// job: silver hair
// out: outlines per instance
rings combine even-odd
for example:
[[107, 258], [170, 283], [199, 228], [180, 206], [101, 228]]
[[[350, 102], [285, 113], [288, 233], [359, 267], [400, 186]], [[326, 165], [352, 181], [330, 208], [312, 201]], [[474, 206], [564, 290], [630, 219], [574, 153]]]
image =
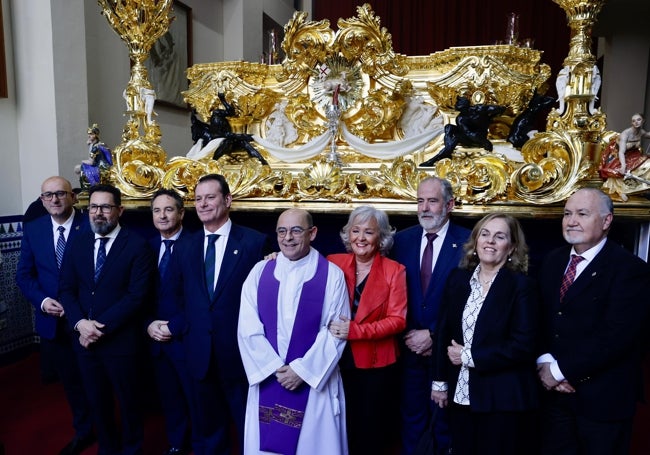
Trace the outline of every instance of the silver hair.
[[362, 223], [374, 218], [377, 222], [379, 229], [379, 251], [381, 255], [386, 256], [392, 247], [394, 242], [393, 236], [396, 230], [390, 225], [388, 217], [386, 213], [371, 206], [360, 206], [353, 210], [350, 214], [346, 225], [341, 229], [340, 236], [344, 244], [346, 251], [351, 252], [352, 250], [349, 238], [349, 231], [354, 223]]

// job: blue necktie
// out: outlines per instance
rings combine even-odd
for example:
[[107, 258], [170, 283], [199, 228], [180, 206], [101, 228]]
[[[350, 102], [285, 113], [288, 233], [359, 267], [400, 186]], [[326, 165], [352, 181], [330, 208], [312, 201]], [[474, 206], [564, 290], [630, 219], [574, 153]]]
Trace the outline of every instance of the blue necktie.
[[210, 234], [207, 236], [208, 242], [205, 258], [205, 268], [207, 289], [209, 294], [210, 300], [213, 298], [215, 285], [214, 280], [215, 270], [216, 252], [215, 243], [219, 236], [218, 234]]
[[58, 230], [59, 233], [56, 245], [56, 250], [55, 250], [57, 265], [60, 270], [62, 261], [65, 250], [66, 242], [64, 234], [65, 227], [59, 225]]
[[161, 278], [163, 277], [169, 264], [171, 257], [172, 249], [173, 243], [174, 245], [174, 240], [162, 240], [163, 244], [166, 246], [159, 264], [159, 274]]
[[98, 250], [95, 269], [94, 280], [96, 282], [98, 281], [100, 274], [106, 260], [106, 251], [105, 246], [109, 239], [108, 237], [102, 237], [98, 239], [100, 240], [100, 244]]

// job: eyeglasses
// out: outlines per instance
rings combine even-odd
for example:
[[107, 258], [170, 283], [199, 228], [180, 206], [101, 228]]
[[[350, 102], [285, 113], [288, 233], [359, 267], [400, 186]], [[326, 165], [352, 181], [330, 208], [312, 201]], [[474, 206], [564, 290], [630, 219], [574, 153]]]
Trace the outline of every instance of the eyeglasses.
[[299, 226], [294, 226], [288, 229], [283, 227], [276, 229], [277, 236], [280, 238], [284, 238], [290, 232], [293, 237], [299, 237], [303, 235], [306, 231], [310, 231], [313, 227], [304, 228]]
[[68, 194], [70, 194], [70, 192], [61, 190], [60, 191], [48, 192], [50, 191], [46, 192], [40, 194], [41, 199], [46, 200], [48, 201], [53, 199], [54, 195], [55, 196], [59, 199], [65, 198], [64, 197]]
[[116, 205], [102, 204], [103, 205], [92, 204], [87, 207], [89, 208], [88, 209], [89, 213], [93, 214], [98, 212], [98, 210], [102, 212], [101, 213], [105, 214], [109, 214], [112, 210], [113, 208], [117, 207]]

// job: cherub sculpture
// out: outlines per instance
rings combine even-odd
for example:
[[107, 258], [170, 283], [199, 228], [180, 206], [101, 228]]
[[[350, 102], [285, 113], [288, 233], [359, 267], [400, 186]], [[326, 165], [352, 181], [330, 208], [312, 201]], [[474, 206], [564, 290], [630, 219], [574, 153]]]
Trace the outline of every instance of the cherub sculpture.
[[249, 134], [233, 133], [229, 122], [227, 118], [235, 115], [235, 109], [226, 99], [223, 93], [218, 94], [224, 109], [216, 109], [212, 111], [209, 123], [203, 122], [197, 118], [194, 111], [191, 115], [191, 127], [192, 139], [195, 143], [201, 138], [204, 146], [213, 139], [223, 138], [213, 155], [215, 161], [225, 154], [229, 154], [238, 149], [244, 149], [252, 157], [256, 158], [264, 165], [268, 164], [261, 154], [250, 143], [254, 138]]
[[505, 107], [496, 105], [479, 104], [472, 106], [469, 99], [465, 97], [459, 97], [456, 102], [455, 108], [459, 113], [456, 119], [456, 125], [448, 124], [445, 126], [444, 147], [437, 155], [421, 164], [421, 166], [431, 166], [441, 159], [451, 157], [453, 151], [458, 144], [469, 147], [480, 147], [489, 151], [493, 151], [493, 145], [488, 139], [488, 128], [493, 118], [501, 114], [505, 111]]
[[516, 117], [510, 129], [510, 133], [507, 139], [514, 147], [520, 148], [530, 139], [530, 134], [533, 130], [538, 116], [540, 112], [554, 104], [555, 100], [552, 96], [539, 95], [535, 92], [526, 109]]

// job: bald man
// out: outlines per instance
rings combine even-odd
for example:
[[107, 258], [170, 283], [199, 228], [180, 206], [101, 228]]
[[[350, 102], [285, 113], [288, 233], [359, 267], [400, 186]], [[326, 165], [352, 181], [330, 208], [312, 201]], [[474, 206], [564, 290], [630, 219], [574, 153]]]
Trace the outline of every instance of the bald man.
[[25, 296], [34, 307], [35, 317], [35, 328], [41, 339], [41, 355], [53, 365], [63, 385], [73, 418], [74, 437], [61, 451], [61, 455], [79, 454], [94, 442], [90, 410], [82, 384], [76, 357], [73, 350], [72, 340], [76, 339], [65, 320], [66, 314], [59, 300], [59, 279], [61, 262], [71, 240], [81, 232], [89, 228], [87, 218], [73, 207], [76, 198], [69, 181], [61, 177], [54, 176], [45, 180], [41, 187], [40, 199], [47, 213], [24, 225], [24, 231], [16, 279], [17, 284]]

